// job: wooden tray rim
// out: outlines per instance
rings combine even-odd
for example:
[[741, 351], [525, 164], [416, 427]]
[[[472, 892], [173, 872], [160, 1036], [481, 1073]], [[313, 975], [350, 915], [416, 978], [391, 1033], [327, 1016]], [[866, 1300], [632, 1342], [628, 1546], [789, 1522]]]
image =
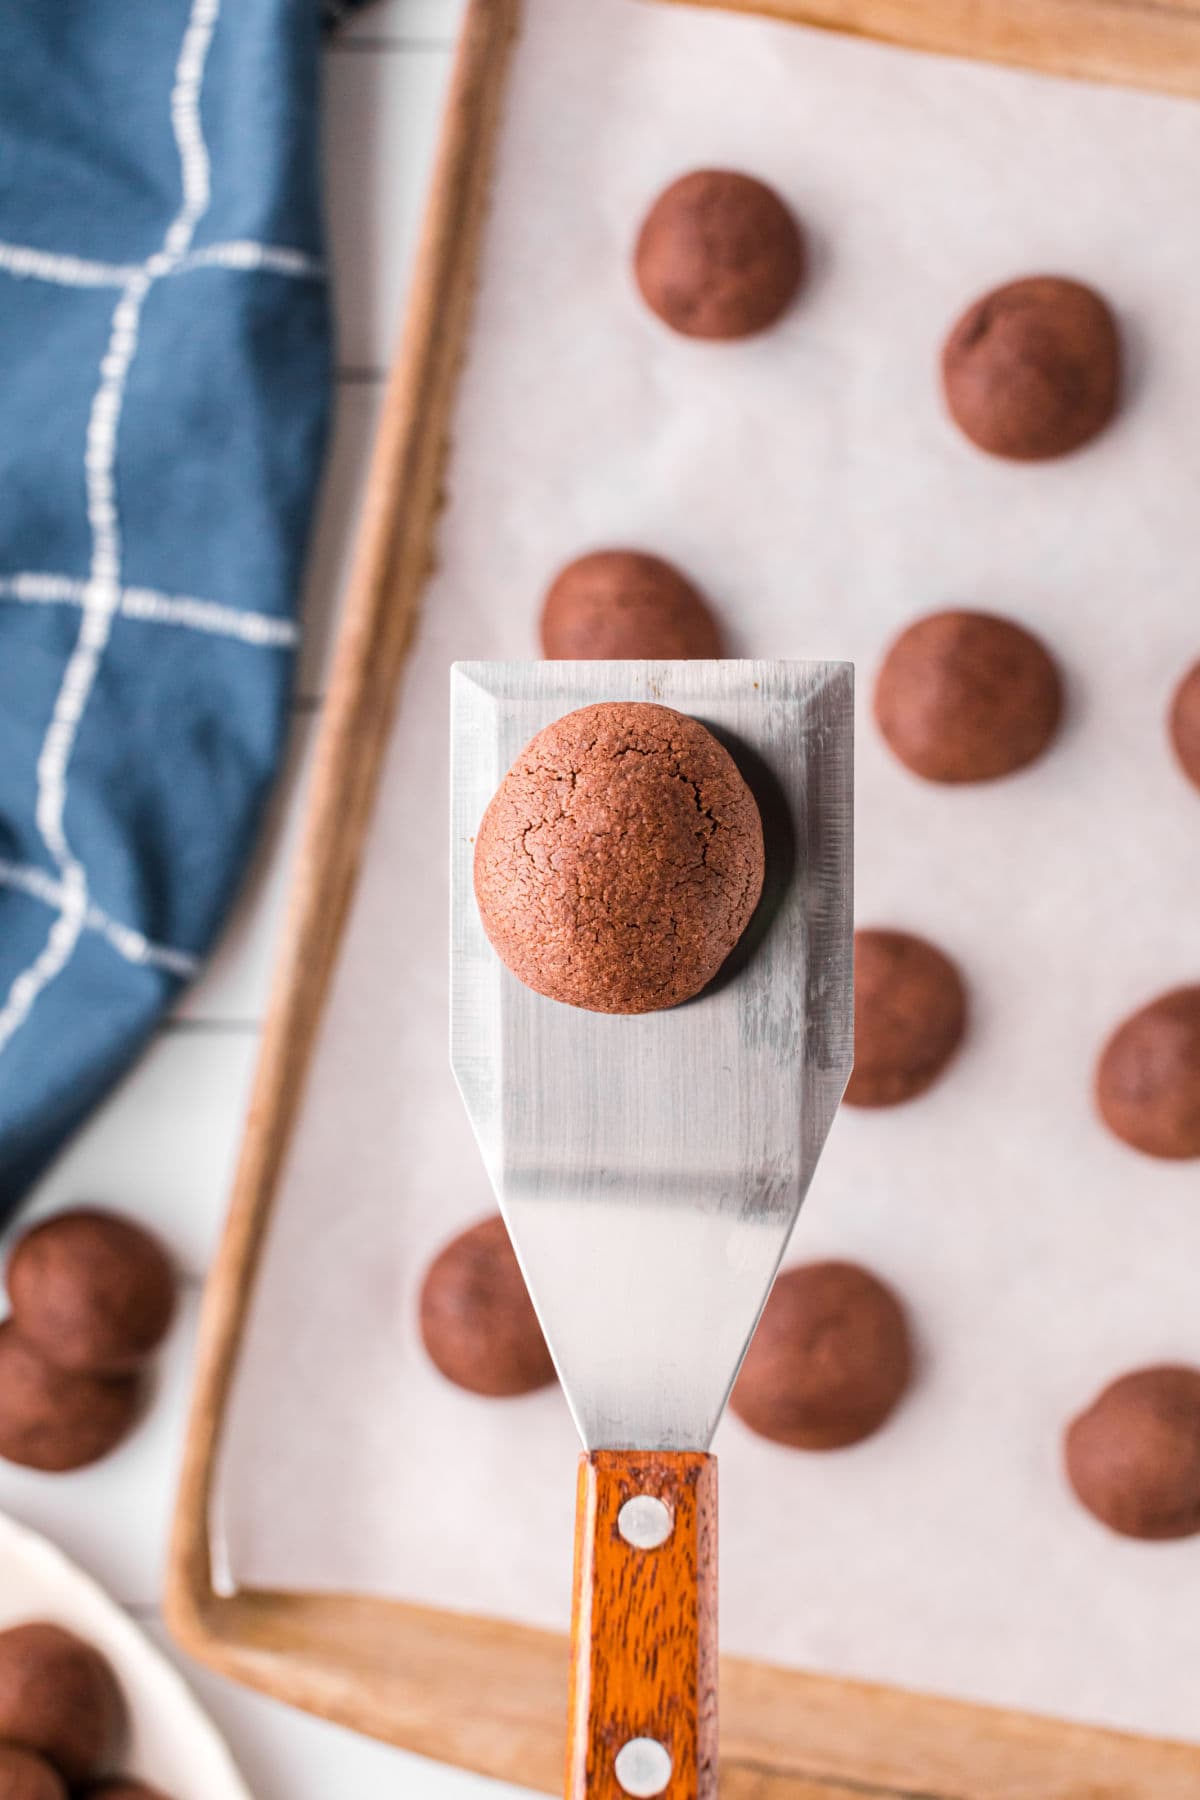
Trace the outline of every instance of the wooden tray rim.
[[938, 54], [972, 58], [1109, 84], [1143, 87], [1182, 97], [1200, 97], [1200, 0], [681, 0], [685, 4], [762, 14]]

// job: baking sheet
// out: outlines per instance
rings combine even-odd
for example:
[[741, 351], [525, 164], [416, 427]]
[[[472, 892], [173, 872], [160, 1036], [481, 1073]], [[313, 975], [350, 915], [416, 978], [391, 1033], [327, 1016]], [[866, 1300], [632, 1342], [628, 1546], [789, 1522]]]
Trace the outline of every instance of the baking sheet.
[[[925, 932], [958, 959], [971, 989], [971, 1037], [946, 1080], [908, 1108], [841, 1114], [791, 1248], [793, 1260], [833, 1253], [864, 1259], [908, 1300], [921, 1351], [916, 1389], [883, 1435], [841, 1454], [806, 1458], [722, 1426], [722, 1635], [728, 1651], [1144, 1730], [1194, 1737], [1200, 1547], [1117, 1541], [1078, 1510], [1058, 1470], [1060, 1427], [1113, 1373], [1160, 1358], [1200, 1360], [1198, 1170], [1140, 1159], [1103, 1133], [1090, 1109], [1090, 1067], [1111, 1024], [1159, 989], [1200, 974], [1200, 800], [1170, 763], [1162, 722], [1172, 683], [1196, 654], [1200, 236], [1191, 227], [1200, 157], [1200, 110], [1189, 104], [944, 61], [761, 21], [611, 0], [532, 0], [513, 75], [470, 353], [461, 389], [440, 557], [403, 690], [378, 813], [271, 1239], [230, 1414], [217, 1508], [229, 1580], [269, 1586], [365, 1590], [559, 1626], [568, 1618], [575, 1439], [557, 1392], [499, 1405], [453, 1392], [426, 1365], [415, 1333], [414, 1294], [434, 1249], [492, 1203], [445, 1061], [447, 674], [452, 659], [532, 656], [540, 592], [561, 561], [597, 544], [630, 543], [674, 558], [711, 593], [739, 653], [855, 659], [859, 667], [858, 920]], [[1127, 405], [1115, 430], [1061, 465], [1011, 467], [974, 453], [941, 416], [933, 371], [943, 331], [981, 288], [1041, 269], [1093, 280], [1116, 304], [1128, 353]], [[944, 603], [995, 608], [1033, 625], [1061, 659], [1070, 699], [1064, 733], [1044, 762], [1007, 782], [959, 791], [923, 786], [888, 758], [869, 721], [871, 678], [887, 638], [909, 618]], [[649, 200], [675, 174], [698, 164], [741, 166], [776, 184], [807, 224], [813, 264], [801, 305], [770, 335], [739, 345], [696, 345], [669, 335], [640, 306], [628, 274], [628, 247]]]

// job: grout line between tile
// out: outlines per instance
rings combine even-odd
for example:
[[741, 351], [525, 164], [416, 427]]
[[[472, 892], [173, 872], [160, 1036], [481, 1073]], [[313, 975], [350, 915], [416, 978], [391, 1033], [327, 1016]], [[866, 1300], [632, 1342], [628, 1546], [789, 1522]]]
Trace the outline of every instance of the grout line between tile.
[[399, 53], [408, 54], [445, 54], [454, 50], [456, 41], [452, 35], [429, 37], [380, 35], [382, 36], [335, 38], [325, 46], [326, 54], [335, 55], [368, 53], [385, 54]]
[[198, 1018], [169, 1015], [161, 1023], [158, 1029], [158, 1035], [182, 1036], [187, 1035], [199, 1036], [258, 1037], [262, 1029], [261, 1020], [245, 1018]]

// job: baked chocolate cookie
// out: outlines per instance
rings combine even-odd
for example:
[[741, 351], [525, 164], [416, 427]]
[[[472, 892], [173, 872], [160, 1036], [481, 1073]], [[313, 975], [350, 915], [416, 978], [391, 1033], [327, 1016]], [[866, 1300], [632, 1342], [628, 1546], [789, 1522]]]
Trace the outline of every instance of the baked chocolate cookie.
[[1056, 665], [1038, 638], [1009, 620], [979, 611], [949, 610], [922, 617], [903, 631], [888, 650], [877, 679], [874, 698], [875, 720], [888, 746], [907, 767], [926, 780], [944, 783], [969, 783], [999, 778], [1022, 768], [1040, 756], [1056, 734], [1062, 710], [1061, 684]]
[[647, 305], [673, 330], [691, 337], [719, 340], [745, 338], [774, 324], [788, 307], [801, 284], [805, 264], [804, 239], [798, 222], [774, 190], [753, 177], [733, 171], [706, 169], [685, 174], [660, 193], [640, 229], [634, 257], [636, 280]]
[[757, 1434], [796, 1448], [824, 1451], [853, 1445], [880, 1429], [909, 1384], [912, 1356], [904, 1310], [893, 1292], [865, 1268], [848, 1262], [824, 1260], [783, 1272], [776, 1282], [734, 1388], [731, 1404], [736, 1414]]
[[723, 653], [717, 625], [703, 597], [677, 569], [661, 558], [642, 552], [617, 549], [596, 551], [576, 559], [559, 572], [546, 594], [541, 623], [542, 653], [551, 660], [618, 660], [719, 658]]
[[1080, 1502], [1096, 1517], [1121, 1535], [1148, 1540], [1178, 1539], [1200, 1532], [1200, 1369], [1168, 1365], [1142, 1369], [1122, 1377], [1106, 1387], [1090, 1407], [1070, 1424], [1065, 1435], [1065, 1462], [1068, 1479]]
[[536, 992], [569, 1004], [606, 1013], [640, 1013], [673, 1006], [700, 992], [715, 975], [749, 924], [762, 888], [765, 849], [758, 807], [730, 754], [697, 720], [655, 703], [616, 702], [587, 706], [556, 721], [534, 737], [505, 776], [482, 821], [475, 848], [475, 892], [487, 935], [509, 969]]
[[1063, 277], [1039, 276], [1011, 282], [981, 297], [963, 314], [947, 338], [942, 355], [942, 380], [946, 404], [955, 422], [978, 447], [994, 455], [1023, 461], [1053, 458], [1076, 449], [1095, 436], [1111, 419], [1117, 407], [1120, 372], [1120, 345], [1116, 322], [1105, 300], [1090, 287]]
[[0, 1740], [31, 1751], [49, 1761], [72, 1787], [95, 1776], [114, 1753], [122, 1724], [123, 1704], [117, 1682], [106, 1660], [89, 1644], [56, 1624], [36, 1620], [0, 1632]]
[[950, 959], [928, 941], [905, 932], [863, 928], [855, 933], [855, 1063], [844, 1098], [849, 1105], [880, 1108], [912, 1099], [932, 1085], [957, 1049], [966, 1028], [966, 994], [959, 972]]
[[1181, 767], [1193, 784], [1200, 788], [1200, 661], [1185, 676], [1174, 694], [1169, 717], [1169, 729], [1172, 744]]
[[1120, 1025], [1103, 1050], [1097, 1071], [1096, 1094], [1101, 1113], [1110, 1130], [1133, 1147], [1158, 1158], [1179, 1160], [1200, 1157], [1200, 985], [1181, 987], [1159, 996]]
[[97, 1376], [66, 1372], [48, 1363], [24, 1340], [15, 1324], [9, 1319], [0, 1325], [0, 1459], [46, 1472], [64, 1472], [81, 1468], [103, 1458], [128, 1434], [137, 1419], [142, 1389], [137, 1376]]
[[57, 1771], [42, 1758], [29, 1751], [7, 1744], [0, 1744], [0, 1800], [68, 1800], [68, 1789]]
[[68, 1372], [120, 1375], [137, 1369], [159, 1346], [169, 1326], [175, 1304], [175, 1280], [171, 1265], [159, 1242], [134, 1223], [100, 1209], [79, 1209], [55, 1216], [25, 1234], [7, 1264], [7, 1283], [13, 1318], [24, 1340], [47, 1361]]
[[491, 1397], [509, 1397], [528, 1393], [550, 1384], [555, 1378], [553, 1364], [502, 1218], [487, 1219], [456, 1237], [439, 1253], [427, 1272], [420, 1297], [420, 1330], [429, 1357], [445, 1378], [474, 1393]]

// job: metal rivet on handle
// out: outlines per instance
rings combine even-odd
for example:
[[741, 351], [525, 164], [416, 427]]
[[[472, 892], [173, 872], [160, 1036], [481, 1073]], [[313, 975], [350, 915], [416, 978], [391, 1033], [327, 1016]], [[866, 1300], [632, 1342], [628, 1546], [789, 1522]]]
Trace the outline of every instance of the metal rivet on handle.
[[673, 1530], [673, 1517], [670, 1508], [659, 1498], [645, 1493], [634, 1496], [624, 1503], [618, 1514], [617, 1525], [622, 1538], [633, 1547], [648, 1550], [659, 1547], [669, 1539]]
[[672, 1759], [664, 1745], [652, 1738], [640, 1737], [627, 1741], [617, 1753], [614, 1766], [617, 1779], [623, 1791], [635, 1800], [648, 1800], [664, 1791], [670, 1781], [672, 1770]]

